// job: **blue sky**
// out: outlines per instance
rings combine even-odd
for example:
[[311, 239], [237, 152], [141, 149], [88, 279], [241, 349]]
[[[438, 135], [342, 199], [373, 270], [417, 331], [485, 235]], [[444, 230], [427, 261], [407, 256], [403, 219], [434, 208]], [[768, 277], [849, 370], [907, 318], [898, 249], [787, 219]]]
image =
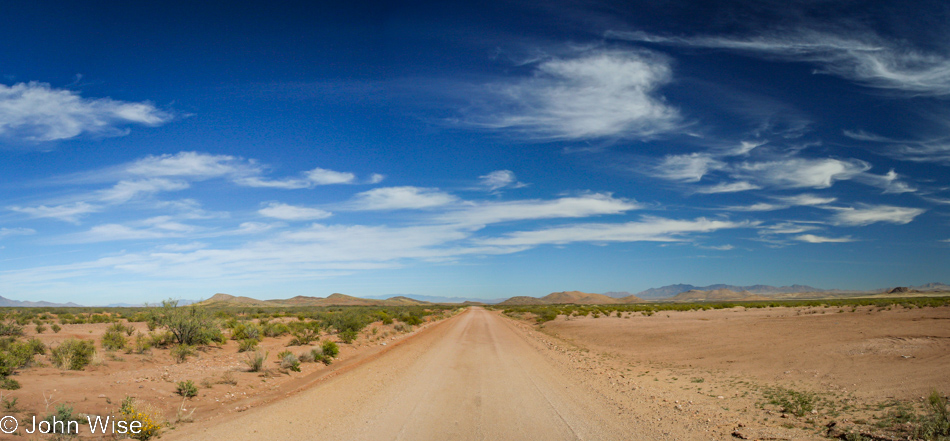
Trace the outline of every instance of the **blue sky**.
[[343, 4], [327, 2], [101, 2], [79, 5], [40, 1], [6, 5], [0, 24], [0, 296], [93, 304], [207, 297], [216, 292], [267, 298], [330, 294], [375, 295], [403, 293], [493, 298], [567, 290], [632, 292], [673, 283], [806, 284], [824, 288], [865, 289], [945, 281], [950, 258], [950, 5], [937, 2], [768, 1], [706, 2], [691, 1], [495, 3], [429, 2]]

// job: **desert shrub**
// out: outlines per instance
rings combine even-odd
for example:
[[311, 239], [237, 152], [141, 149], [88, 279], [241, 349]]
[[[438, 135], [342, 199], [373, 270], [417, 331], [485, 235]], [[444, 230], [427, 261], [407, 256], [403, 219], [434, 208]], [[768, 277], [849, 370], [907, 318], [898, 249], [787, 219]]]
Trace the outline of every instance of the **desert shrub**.
[[[61, 433], [59, 434], [74, 433], [72, 430], [78, 428], [79, 422], [79, 417], [71, 406], [67, 406], [66, 404], [60, 404], [55, 407], [55, 412], [48, 415], [44, 418], [44, 421], [48, 421], [52, 430], [52, 433]], [[57, 422], [62, 421], [63, 425], [57, 424], [52, 424], [54, 420]], [[72, 429], [70, 426], [72, 422]]]
[[298, 358], [301, 363], [311, 363], [315, 361], [316, 359], [314, 355], [313, 351], [306, 351], [298, 355]]
[[23, 335], [23, 326], [19, 325], [14, 321], [9, 321], [0, 322], [0, 336], [19, 336]]
[[259, 341], [262, 339], [263, 334], [263, 330], [260, 325], [252, 323], [238, 323], [231, 329], [231, 339], [240, 341], [251, 339]]
[[356, 340], [358, 336], [357, 332], [352, 330], [347, 330], [339, 333], [338, 336], [342, 343], [349, 344]]
[[31, 365], [35, 355], [41, 355], [46, 353], [46, 347], [39, 339], [32, 338], [26, 341], [4, 340], [2, 343], [2, 349], [0, 349], [0, 377], [5, 377], [13, 374], [16, 370]]
[[220, 329], [206, 309], [193, 305], [186, 307], [178, 307], [175, 300], [162, 301], [162, 306], [157, 315], [157, 322], [172, 333], [177, 343], [181, 345], [205, 345], [214, 342], [220, 342], [224, 339]]
[[0, 380], [0, 389], [9, 390], [15, 390], [20, 389], [21, 385], [18, 381], [12, 378], [8, 377], [2, 377]]
[[557, 311], [547, 310], [542, 310], [538, 315], [536, 319], [537, 323], [542, 323], [553, 320], [557, 318]]
[[339, 352], [339, 347], [334, 341], [324, 340], [321, 345], [321, 353], [327, 357], [334, 358], [338, 356]]
[[258, 340], [249, 338], [238, 341], [239, 345], [238, 352], [246, 352], [254, 350], [257, 348]]
[[930, 441], [943, 441], [950, 440], [950, 412], [946, 398], [942, 397], [935, 389], [928, 398], [926, 405], [926, 410], [930, 413], [920, 418], [919, 423], [914, 430], [914, 437], [918, 439], [922, 439]]
[[782, 412], [790, 413], [796, 416], [801, 417], [815, 409], [818, 402], [818, 398], [814, 393], [797, 391], [778, 387], [765, 391], [764, 396], [769, 403], [780, 407]]
[[52, 329], [54, 333], [58, 333], [61, 331], [62, 327], [58, 324], [55, 324], [55, 323], [51, 325], [51, 331]]
[[55, 348], [51, 349], [51, 359], [53, 364], [58, 367], [65, 370], [82, 370], [91, 362], [95, 354], [95, 345], [92, 341], [71, 338], [64, 341]]
[[291, 329], [285, 324], [281, 323], [267, 323], [262, 326], [262, 332], [265, 337], [277, 337], [285, 335], [290, 333]]
[[258, 350], [253, 353], [249, 353], [245, 362], [248, 366], [251, 372], [261, 372], [264, 368], [264, 364], [266, 360], [268, 353]]
[[196, 397], [198, 394], [198, 389], [191, 379], [185, 381], [181, 381], [177, 383], [176, 392], [177, 394], [186, 398]]
[[126, 397], [120, 407], [118, 418], [128, 424], [137, 421], [140, 425], [140, 429], [139, 433], [130, 433], [127, 435], [136, 440], [145, 441], [157, 436], [161, 432], [163, 419], [159, 410], [148, 404], [139, 404], [131, 397]]
[[175, 340], [174, 336], [171, 332], [162, 332], [150, 333], [148, 336], [149, 347], [160, 347], [164, 348], [172, 344]]
[[301, 371], [300, 364], [301, 364], [297, 356], [287, 351], [280, 358], [280, 367], [284, 369], [288, 369], [292, 371], [299, 372]]
[[137, 333], [135, 337], [133, 345], [133, 351], [138, 354], [144, 354], [150, 351], [152, 344], [151, 338], [141, 333]]
[[301, 346], [308, 345], [319, 338], [319, 333], [310, 328], [306, 328], [299, 331], [294, 332], [294, 337], [288, 344], [288, 346]]
[[127, 343], [126, 337], [124, 334], [124, 327], [122, 331], [114, 329], [114, 324], [104, 333], [101, 339], [101, 344], [104, 349], [109, 350], [119, 350], [124, 348]]
[[217, 381], [221, 384], [237, 385], [238, 383], [234, 376], [234, 375], [231, 371], [227, 371], [223, 373], [221, 379]]
[[42, 322], [35, 325], [35, 330], [37, 334], [41, 334], [47, 330], [47, 328]]
[[188, 357], [195, 354], [195, 350], [193, 346], [184, 344], [178, 344], [171, 349], [170, 353], [177, 363], [182, 363], [187, 360]]

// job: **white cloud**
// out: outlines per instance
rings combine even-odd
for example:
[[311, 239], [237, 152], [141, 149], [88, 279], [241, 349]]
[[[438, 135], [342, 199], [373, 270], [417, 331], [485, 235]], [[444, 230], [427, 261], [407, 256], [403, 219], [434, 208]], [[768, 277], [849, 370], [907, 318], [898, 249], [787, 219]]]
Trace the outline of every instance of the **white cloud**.
[[744, 181], [738, 181], [740, 182], [724, 183], [720, 183], [715, 185], [697, 188], [694, 192], [702, 194], [732, 193], [760, 189], [763, 187]]
[[32, 207], [11, 206], [7, 208], [16, 212], [23, 213], [35, 218], [51, 218], [74, 223], [78, 222], [79, 218], [83, 215], [99, 211], [103, 208], [83, 202], [71, 203], [51, 206], [43, 205]]
[[765, 203], [757, 203], [752, 205], [746, 206], [736, 206], [726, 207], [725, 210], [732, 211], [746, 211], [750, 212], [763, 211], [771, 211], [784, 209], [790, 207], [787, 205], [780, 205]]
[[659, 164], [654, 167], [653, 171], [653, 175], [664, 179], [683, 182], [698, 182], [708, 173], [712, 170], [719, 170], [725, 167], [725, 164], [711, 155], [702, 153], [691, 153], [693, 154], [673, 155], [666, 155]]
[[152, 104], [145, 102], [140, 103], [119, 101], [108, 98], [93, 99], [83, 98], [76, 92], [69, 90], [52, 88], [49, 84], [37, 82], [16, 83], [12, 86], [0, 84], [0, 136], [10, 137], [30, 141], [52, 141], [73, 138], [85, 133], [104, 135], [120, 135], [125, 133], [120, 127], [129, 124], [139, 124], [153, 126], [164, 124], [172, 119], [171, 115], [158, 109]]
[[624, 212], [641, 208], [635, 201], [619, 198], [614, 198], [611, 194], [599, 193], [571, 197], [565, 197], [552, 200], [524, 200], [505, 202], [492, 202], [476, 204], [454, 211], [450, 211], [436, 217], [436, 221], [454, 224], [471, 225], [486, 225], [504, 222], [538, 219], [589, 217], [599, 215], [620, 214]]
[[641, 221], [616, 224], [592, 223], [561, 226], [531, 231], [514, 232], [498, 238], [479, 239], [479, 243], [496, 246], [536, 246], [546, 244], [564, 244], [576, 242], [594, 242], [683, 241], [685, 235], [692, 233], [705, 233], [723, 229], [741, 228], [753, 226], [748, 222], [739, 222], [712, 220], [701, 218], [693, 220], [677, 220], [654, 217], [644, 217]]
[[835, 202], [837, 199], [833, 197], [822, 197], [811, 194], [799, 194], [799, 195], [776, 197], [774, 199], [781, 201], [791, 206], [814, 206], [823, 205]]
[[151, 155], [120, 167], [125, 172], [132, 175], [154, 178], [161, 177], [179, 177], [200, 180], [233, 175], [257, 174], [260, 168], [255, 164], [230, 155], [215, 155], [191, 151], [193, 152], [180, 152], [176, 154]]
[[67, 242], [84, 243], [145, 239], [158, 239], [176, 237], [183, 237], [183, 231], [167, 230], [160, 228], [134, 228], [126, 225], [116, 224], [105, 224], [92, 227], [89, 231], [72, 236]]
[[945, 53], [928, 53], [895, 39], [885, 39], [869, 31], [843, 29], [833, 32], [800, 27], [794, 31], [775, 31], [747, 37], [675, 37], [652, 35], [642, 32], [608, 32], [609, 37], [652, 43], [731, 50], [771, 58], [813, 63], [821, 67], [820, 72], [832, 74], [872, 87], [923, 95], [938, 96], [950, 95], [950, 57]]
[[803, 234], [795, 237], [794, 239], [800, 241], [810, 243], [843, 243], [854, 242], [857, 241], [849, 236], [836, 238], [826, 237], [809, 234]]
[[810, 194], [801, 194], [799, 195], [775, 197], [771, 198], [781, 202], [780, 204], [764, 203], [758, 203], [748, 206], [735, 206], [726, 208], [727, 210], [736, 211], [770, 211], [786, 209], [795, 206], [818, 206], [827, 204], [838, 200], [833, 197], [821, 197]]
[[[314, 168], [306, 173], [307, 179], [315, 185], [322, 185], [339, 184], [352, 183], [356, 178], [354, 174], [346, 172], [340, 172], [319, 168]], [[378, 175], [374, 175], [371, 180], [375, 180]]]
[[497, 170], [479, 177], [480, 185], [488, 190], [493, 192], [507, 187], [514, 188], [520, 188], [526, 186], [526, 184], [517, 181], [515, 173], [509, 170]]
[[35, 230], [28, 228], [0, 228], [0, 239], [10, 236], [19, 235], [29, 235], [37, 233]]
[[[353, 173], [336, 171], [320, 168], [315, 168], [305, 172], [299, 177], [272, 179], [263, 176], [265, 168], [255, 161], [228, 155], [216, 155], [198, 152], [180, 152], [176, 154], [167, 154], [156, 156], [148, 156], [135, 162], [118, 167], [118, 174], [149, 177], [176, 177], [194, 180], [203, 180], [215, 178], [226, 178], [241, 186], [265, 188], [294, 189], [303, 189], [323, 185], [355, 183], [356, 177]], [[382, 181], [382, 175], [375, 174], [370, 177], [370, 183]]]
[[[950, 165], [950, 136], [944, 135], [927, 139], [909, 140], [893, 139], [862, 131], [851, 131], [845, 130], [844, 135], [856, 140], [876, 143], [887, 144], [886, 148], [880, 149], [880, 153], [899, 160], [936, 163], [944, 165]], [[943, 129], [950, 129], [950, 124]]]
[[296, 206], [275, 202], [270, 204], [266, 207], [258, 210], [258, 213], [264, 216], [283, 220], [296, 221], [314, 220], [328, 217], [333, 214], [327, 211], [313, 208]]
[[762, 227], [759, 231], [760, 234], [795, 234], [822, 229], [823, 228], [815, 224], [792, 222], [782, 222], [777, 224]]
[[411, 209], [423, 209], [437, 207], [455, 203], [459, 199], [454, 196], [436, 189], [407, 186], [400, 187], [384, 187], [358, 193], [350, 205], [350, 209], [361, 210], [388, 210]]
[[160, 192], [182, 190], [189, 187], [188, 182], [163, 179], [143, 179], [139, 180], [125, 180], [117, 182], [112, 188], [100, 191], [91, 198], [106, 203], [117, 204], [129, 201], [142, 194], [152, 194]]
[[870, 169], [870, 165], [860, 160], [841, 160], [829, 158], [814, 159], [800, 158], [789, 158], [781, 160], [758, 162], [744, 162], [736, 165], [734, 172], [735, 176], [743, 177], [758, 183], [783, 188], [815, 188], [819, 189], [831, 187], [836, 180], [849, 180]]
[[668, 60], [661, 55], [645, 51], [615, 51], [590, 52], [573, 58], [552, 58], [538, 63], [533, 76], [510, 84], [497, 86], [491, 92], [502, 105], [497, 108], [485, 109], [483, 114], [470, 119], [469, 123], [488, 128], [514, 130], [532, 138], [547, 139], [585, 139], [607, 137], [646, 138], [671, 131], [680, 126], [680, 113], [656, 94], [657, 89], [671, 80], [672, 72]]
[[869, 185], [883, 189], [885, 194], [895, 194], [911, 192], [915, 192], [917, 189], [911, 185], [900, 180], [900, 176], [893, 169], [884, 175], [876, 175], [869, 173], [863, 173], [856, 176], [855, 180]]
[[840, 225], [861, 226], [879, 222], [898, 224], [906, 224], [912, 221], [919, 215], [925, 212], [925, 209], [914, 208], [885, 205], [861, 205], [860, 208], [850, 207], [825, 207], [836, 212], [832, 217], [833, 222]]

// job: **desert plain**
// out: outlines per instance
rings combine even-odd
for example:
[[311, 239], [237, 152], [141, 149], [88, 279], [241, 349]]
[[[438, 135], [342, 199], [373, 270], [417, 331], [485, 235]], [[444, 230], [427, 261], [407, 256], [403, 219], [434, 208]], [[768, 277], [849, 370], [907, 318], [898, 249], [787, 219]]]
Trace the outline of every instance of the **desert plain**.
[[[66, 405], [77, 415], [113, 415], [127, 396], [152, 410], [163, 425], [158, 439], [178, 440], [339, 439], [467, 440], [540, 439], [728, 440], [915, 439], [917, 426], [926, 418], [931, 395], [945, 396], [950, 386], [950, 307], [881, 301], [873, 305], [731, 306], [644, 310], [578, 305], [514, 307], [458, 305], [430, 314], [414, 327], [397, 321], [370, 323], [348, 344], [326, 329], [311, 343], [292, 346], [292, 335], [262, 338], [256, 349], [268, 354], [263, 369], [252, 373], [237, 340], [203, 346], [179, 363], [168, 350], [105, 350], [100, 341], [110, 324], [66, 324], [56, 333], [26, 325], [24, 338], [37, 338], [51, 349], [69, 338], [86, 339], [97, 343], [96, 360], [81, 371], [56, 368], [49, 355], [37, 355], [33, 363], [11, 375], [21, 388], [2, 392], [3, 412], [24, 421], [35, 414], [40, 418]], [[303, 354], [325, 341], [335, 341], [341, 352], [330, 363], [304, 362], [289, 370], [274, 354], [284, 350]], [[194, 382], [197, 396], [184, 396], [178, 389], [182, 381]], [[148, 334], [145, 323], [131, 322], [130, 333]], [[80, 432], [80, 439], [116, 439]], [[289, 323], [300, 319], [285, 317], [263, 321]], [[26, 435], [29, 439], [47, 439], [57, 435]], [[546, 308], [558, 315], [539, 320]]]

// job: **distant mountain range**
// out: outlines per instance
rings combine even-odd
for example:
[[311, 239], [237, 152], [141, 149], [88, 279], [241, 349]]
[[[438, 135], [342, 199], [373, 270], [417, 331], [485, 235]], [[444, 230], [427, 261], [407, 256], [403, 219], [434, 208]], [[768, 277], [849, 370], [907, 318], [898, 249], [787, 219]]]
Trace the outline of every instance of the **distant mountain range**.
[[456, 297], [434, 296], [411, 294], [388, 294], [384, 295], [366, 296], [363, 298], [383, 300], [395, 297], [404, 297], [426, 302], [435, 303], [456, 303], [473, 302], [489, 304], [499, 303], [507, 299], [504, 298], [488, 299], [469, 297]]
[[660, 299], [671, 298], [681, 293], [694, 290], [699, 291], [706, 291], [727, 290], [737, 292], [741, 292], [746, 291], [753, 294], [766, 295], [789, 293], [816, 292], [836, 291], [834, 290], [827, 290], [804, 285], [795, 285], [778, 287], [767, 285], [740, 286], [723, 284], [717, 284], [705, 286], [696, 286], [688, 284], [675, 284], [665, 286], [658, 288], [653, 288], [637, 293], [636, 296], [646, 299]]
[[65, 304], [42, 301], [32, 302], [34, 301], [21, 301], [8, 299], [0, 296], [0, 307], [80, 307], [80, 305], [70, 302]]
[[[688, 284], [676, 284], [650, 289], [634, 294], [627, 292], [609, 292], [597, 294], [574, 291], [552, 293], [544, 297], [518, 296], [506, 299], [484, 299], [463, 297], [426, 296], [413, 294], [358, 297], [335, 293], [327, 297], [298, 296], [288, 299], [261, 300], [245, 297], [219, 293], [204, 301], [179, 299], [179, 306], [192, 304], [207, 305], [276, 306], [340, 306], [349, 305], [382, 306], [415, 305], [434, 303], [469, 303], [515, 305], [548, 304], [620, 304], [650, 301], [715, 301], [789, 299], [806, 299], [826, 297], [846, 297], [870, 294], [882, 295], [890, 292], [905, 293], [950, 292], [950, 285], [943, 283], [928, 283], [917, 286], [882, 288], [868, 291], [824, 289], [803, 285], [780, 286], [760, 285], [742, 286], [719, 284], [704, 286], [696, 286]], [[8, 299], [0, 296], [0, 307], [83, 307], [75, 303], [55, 303], [43, 301], [21, 301]], [[113, 303], [106, 307], [139, 307], [145, 304]], [[148, 306], [157, 306], [161, 303], [149, 303]]]

